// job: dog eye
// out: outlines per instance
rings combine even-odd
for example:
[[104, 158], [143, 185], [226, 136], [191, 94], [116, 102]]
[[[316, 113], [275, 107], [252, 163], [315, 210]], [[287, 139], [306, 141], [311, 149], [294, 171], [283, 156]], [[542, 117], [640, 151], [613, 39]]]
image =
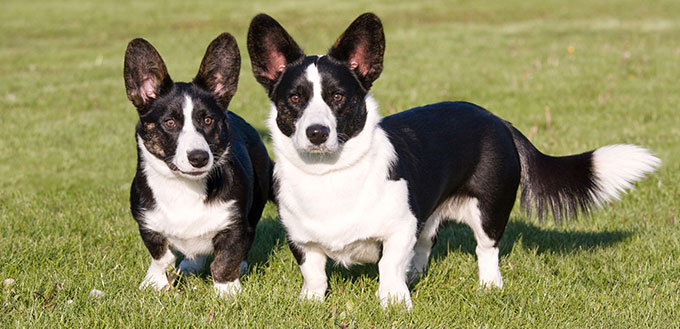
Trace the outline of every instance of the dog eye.
[[211, 117], [206, 117], [203, 119], [203, 123], [208, 126], [209, 126], [213, 123], [214, 119]]
[[335, 102], [339, 102], [343, 100], [344, 97], [345, 96], [340, 93], [334, 93], [333, 98], [333, 99]]
[[296, 94], [294, 94], [290, 96], [290, 99], [292, 103], [298, 103], [300, 100], [300, 96]]
[[177, 124], [175, 120], [173, 119], [169, 119], [165, 121], [165, 125], [170, 128], [174, 128], [176, 125]]

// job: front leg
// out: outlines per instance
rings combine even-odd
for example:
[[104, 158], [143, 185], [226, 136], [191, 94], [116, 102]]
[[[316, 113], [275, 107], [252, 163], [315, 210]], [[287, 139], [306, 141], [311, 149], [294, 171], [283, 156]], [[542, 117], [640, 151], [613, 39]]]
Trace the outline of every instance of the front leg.
[[319, 301], [323, 301], [326, 290], [328, 286], [325, 268], [327, 257], [322, 251], [317, 248], [311, 247], [301, 247], [289, 241], [289, 245], [299, 265], [304, 281], [300, 294], [301, 298]]
[[152, 260], [145, 276], [138, 289], [143, 289], [150, 286], [158, 290], [168, 289], [171, 286], [166, 273], [169, 266], [174, 266], [176, 257], [168, 247], [166, 238], [160, 234], [150, 230], [140, 229], [140, 234], [145, 245], [151, 254]]
[[214, 283], [214, 290], [220, 296], [237, 295], [241, 289], [239, 278], [243, 267], [247, 267], [246, 258], [253, 241], [254, 233], [248, 231], [245, 227], [235, 226], [217, 234], [213, 239], [214, 251], [215, 257], [210, 267]]
[[381, 306], [386, 307], [391, 303], [404, 303], [410, 311], [412, 307], [412, 303], [406, 281], [406, 274], [413, 255], [413, 248], [416, 241], [415, 230], [406, 230], [393, 234], [383, 241], [383, 253], [378, 265], [379, 269], [379, 286], [377, 294], [380, 299]]

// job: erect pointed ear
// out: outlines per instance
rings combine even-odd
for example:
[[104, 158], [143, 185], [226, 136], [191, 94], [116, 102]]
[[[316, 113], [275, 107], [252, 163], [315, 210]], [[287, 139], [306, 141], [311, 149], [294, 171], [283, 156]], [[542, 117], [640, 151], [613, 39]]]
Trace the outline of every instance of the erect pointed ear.
[[194, 78], [193, 83], [202, 88], [214, 94], [220, 105], [226, 110], [229, 103], [237, 89], [241, 63], [240, 52], [235, 39], [230, 33], [223, 33], [215, 39], [209, 45], [200, 66], [197, 76]]
[[155, 99], [171, 89], [173, 83], [167, 71], [167, 69], [160, 55], [150, 43], [143, 39], [138, 38], [129, 42], [125, 55], [124, 68], [124, 77], [127, 95], [130, 100], [137, 108], [140, 113]]
[[251, 59], [253, 73], [257, 81], [269, 92], [288, 64], [295, 62], [305, 57], [304, 53], [292, 38], [278, 22], [271, 17], [265, 14], [259, 14], [252, 19], [249, 29], [247, 43], [249, 55]]
[[378, 78], [382, 71], [383, 67], [383, 59], [385, 48], [385, 39], [382, 25], [380, 20], [374, 13], [366, 13], [356, 18], [329, 50], [328, 56], [346, 64], [350, 69], [354, 71], [365, 89], [369, 90], [373, 82]]

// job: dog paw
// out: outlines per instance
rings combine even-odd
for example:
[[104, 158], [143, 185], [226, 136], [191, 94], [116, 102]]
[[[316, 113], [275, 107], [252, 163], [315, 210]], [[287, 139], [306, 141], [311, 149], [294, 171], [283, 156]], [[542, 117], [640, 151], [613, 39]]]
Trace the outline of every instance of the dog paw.
[[401, 304], [406, 306], [408, 310], [412, 310], [412, 303], [409, 292], [405, 284], [401, 287], [380, 287], [377, 293], [378, 298], [380, 299], [380, 303], [383, 308], [387, 308], [390, 304], [391, 305]]
[[219, 297], [236, 296], [241, 290], [241, 286], [238, 278], [234, 281], [225, 283], [214, 283], [214, 290]]
[[307, 300], [315, 301], [319, 302], [323, 302], [326, 289], [325, 288], [313, 289], [308, 289], [304, 287], [303, 287], [300, 293], [300, 298]]
[[484, 277], [484, 278], [480, 277], [480, 286], [481, 286], [486, 289], [502, 289], [503, 287], [503, 281], [501, 276], [497, 274], [497, 276]]
[[164, 291], [169, 290], [171, 286], [169, 281], [166, 276], [160, 277], [150, 276], [146, 276], [140, 284], [138, 289], [142, 290], [150, 287], [158, 291]]

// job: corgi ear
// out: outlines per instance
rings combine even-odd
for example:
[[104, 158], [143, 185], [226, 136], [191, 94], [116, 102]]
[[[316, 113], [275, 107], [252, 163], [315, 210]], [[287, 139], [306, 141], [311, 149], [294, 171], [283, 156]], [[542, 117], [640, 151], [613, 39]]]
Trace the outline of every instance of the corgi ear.
[[171, 89], [173, 84], [166, 67], [160, 55], [150, 43], [143, 39], [138, 38], [129, 42], [125, 55], [124, 68], [124, 78], [128, 98], [137, 108], [140, 113], [157, 98]]
[[194, 84], [214, 94], [220, 105], [226, 110], [229, 103], [237, 89], [241, 63], [240, 52], [235, 38], [230, 33], [223, 33], [212, 41], [207, 49], [197, 74], [193, 81]]
[[292, 38], [278, 22], [271, 17], [265, 14], [259, 14], [252, 19], [248, 33], [247, 43], [249, 55], [251, 59], [253, 73], [257, 81], [270, 93], [274, 85], [284, 71], [287, 65], [298, 61], [305, 57], [304, 53]]
[[365, 13], [356, 18], [345, 31], [337, 40], [328, 52], [328, 56], [343, 63], [351, 69], [357, 76], [365, 89], [369, 90], [373, 82], [378, 78], [382, 71], [383, 67], [383, 59], [385, 48], [385, 39], [382, 25], [380, 20], [375, 14], [369, 13]]

